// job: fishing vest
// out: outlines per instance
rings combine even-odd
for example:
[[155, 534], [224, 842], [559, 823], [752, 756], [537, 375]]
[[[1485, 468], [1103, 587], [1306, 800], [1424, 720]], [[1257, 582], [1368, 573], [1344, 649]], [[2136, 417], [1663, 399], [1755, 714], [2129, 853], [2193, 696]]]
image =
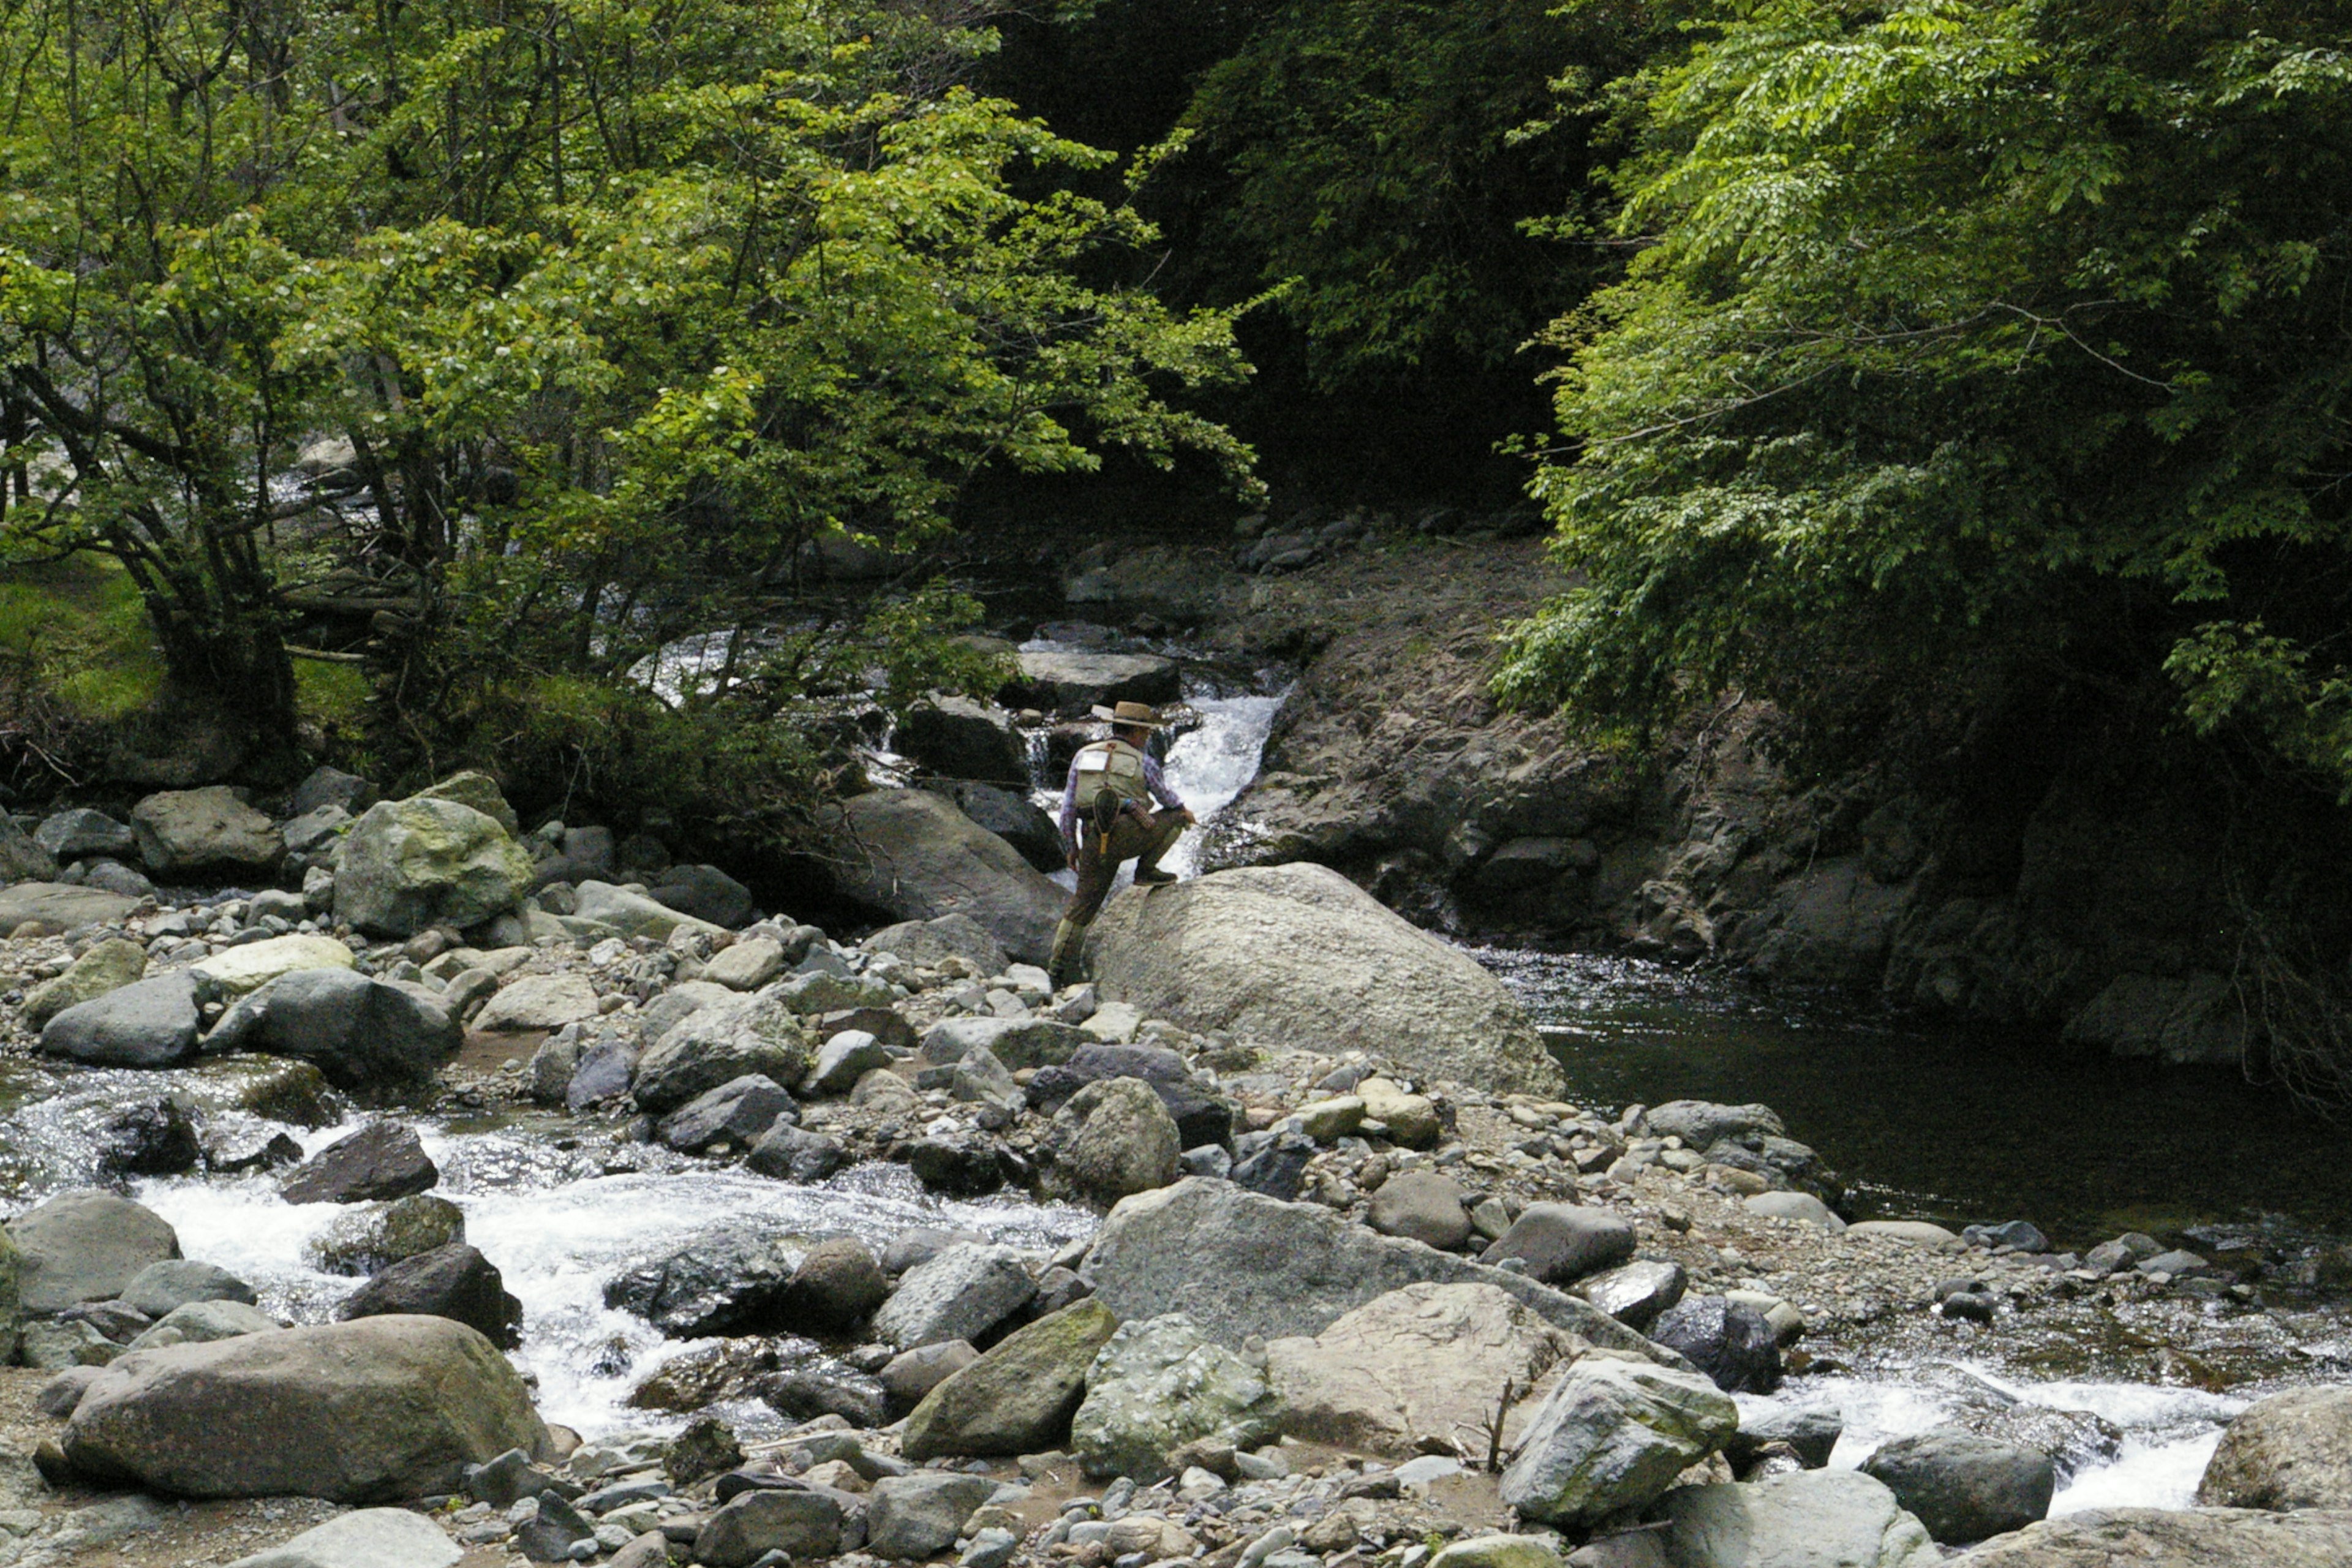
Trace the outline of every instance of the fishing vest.
[[1089, 744], [1076, 752], [1075, 762], [1077, 780], [1075, 803], [1081, 811], [1090, 808], [1097, 795], [1108, 790], [1123, 800], [1149, 805], [1151, 800], [1145, 772], [1145, 753], [1122, 741], [1111, 740]]

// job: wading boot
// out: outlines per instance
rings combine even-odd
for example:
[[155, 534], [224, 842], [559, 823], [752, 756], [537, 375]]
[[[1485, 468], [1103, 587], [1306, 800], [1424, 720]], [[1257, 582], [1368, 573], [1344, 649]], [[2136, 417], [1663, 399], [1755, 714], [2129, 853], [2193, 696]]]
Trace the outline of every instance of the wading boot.
[[1085, 929], [1066, 918], [1058, 924], [1047, 967], [1050, 983], [1057, 991], [1080, 980], [1078, 970]]
[[1146, 867], [1139, 865], [1133, 875], [1133, 881], [1136, 886], [1146, 887], [1171, 884], [1179, 880], [1177, 874], [1154, 867]]

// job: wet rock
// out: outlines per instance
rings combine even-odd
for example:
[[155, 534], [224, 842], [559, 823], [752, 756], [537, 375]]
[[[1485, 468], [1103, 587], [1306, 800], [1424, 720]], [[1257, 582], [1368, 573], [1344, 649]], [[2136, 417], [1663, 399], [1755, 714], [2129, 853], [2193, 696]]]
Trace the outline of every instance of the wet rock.
[[81, 1302], [116, 1299], [149, 1266], [181, 1257], [178, 1237], [171, 1226], [145, 1206], [101, 1190], [80, 1190], [58, 1194], [6, 1224], [5, 1229], [16, 1255], [16, 1292], [26, 1312], [57, 1312]]
[[393, 1121], [380, 1120], [331, 1144], [297, 1168], [279, 1191], [289, 1204], [331, 1203], [342, 1204], [394, 1199], [423, 1192], [438, 1183], [439, 1173], [413, 1129]]
[[1408, 1286], [1346, 1314], [1315, 1338], [1281, 1338], [1266, 1344], [1267, 1379], [1283, 1405], [1282, 1429], [1286, 1436], [1352, 1450], [1408, 1458], [1421, 1452], [1423, 1440], [1450, 1441], [1462, 1433], [1481, 1431], [1500, 1414], [1506, 1447], [1516, 1445], [1534, 1404], [1532, 1396], [1554, 1368], [1580, 1352], [1582, 1344], [1491, 1285], [1423, 1285]]
[[947, 1455], [1017, 1455], [1055, 1448], [1067, 1437], [1072, 1418], [1085, 1394], [1088, 1370], [1118, 1326], [1115, 1316], [1090, 1300], [1056, 1311], [1013, 1332], [985, 1354], [953, 1371], [928, 1393], [907, 1420], [901, 1452], [912, 1462]]
[[28, 1026], [38, 1030], [65, 1010], [89, 1002], [142, 980], [146, 967], [146, 952], [138, 943], [114, 937], [94, 944], [73, 962], [66, 972], [31, 990], [23, 1007], [23, 1018]]
[[1883, 1445], [1862, 1464], [1861, 1472], [1885, 1483], [1902, 1507], [1916, 1517], [1934, 1540], [1950, 1544], [1971, 1542], [2021, 1528], [2047, 1515], [2055, 1483], [2054, 1468], [2046, 1453], [1991, 1441], [1960, 1430], [1939, 1428]]
[[1017, 1252], [1007, 1247], [959, 1243], [906, 1271], [896, 1291], [876, 1314], [872, 1331], [877, 1340], [902, 1350], [954, 1339], [977, 1342], [1028, 1303], [1036, 1289]]
[[337, 1310], [341, 1321], [393, 1314], [417, 1314], [446, 1318], [470, 1326], [501, 1348], [512, 1350], [520, 1346], [522, 1304], [504, 1289], [501, 1273], [478, 1250], [460, 1241], [404, 1258], [374, 1274]]
[[1443, 1250], [1457, 1250], [1466, 1243], [1472, 1231], [1461, 1188], [1452, 1179], [1435, 1172], [1411, 1172], [1391, 1178], [1373, 1194], [1365, 1218], [1368, 1225], [1381, 1235], [1410, 1239]]
[[1501, 1499], [1526, 1517], [1559, 1524], [1588, 1524], [1621, 1510], [1643, 1506], [1665, 1492], [1684, 1468], [1720, 1448], [1738, 1427], [1738, 1407], [1701, 1376], [1667, 1368], [1589, 1356], [1570, 1368], [1529, 1418], [1519, 1448], [1501, 1479]]
[[999, 784], [1025, 788], [1028, 781], [1027, 744], [1003, 711], [963, 697], [942, 697], [915, 705], [897, 725], [892, 746], [935, 774], [952, 780]]
[[747, 1076], [762, 1076], [783, 1087], [801, 1082], [813, 1061], [815, 1045], [806, 1026], [774, 986], [751, 996], [702, 1008], [668, 1031], [636, 1062], [631, 1089], [640, 1107], [657, 1115], [671, 1111], [700, 1095]]
[[2089, 1412], [2015, 1402], [1995, 1409], [1963, 1403], [1951, 1412], [1951, 1424], [1997, 1442], [2032, 1449], [2050, 1457], [2061, 1482], [2092, 1467], [2113, 1461], [2122, 1452], [2123, 1434], [2119, 1427]]
[[270, 818], [248, 805], [227, 785], [163, 793], [146, 796], [132, 808], [131, 824], [148, 871], [156, 876], [184, 881], [203, 872], [232, 876], [273, 873], [283, 853], [283, 841]]
[[1648, 1332], [1652, 1341], [1683, 1354], [1726, 1392], [1767, 1394], [1778, 1387], [1782, 1371], [1777, 1333], [1763, 1313], [1751, 1305], [1722, 1297], [1690, 1297], [1662, 1314]]
[[2259, 1400], [2231, 1421], [2200, 1481], [2196, 1501], [2204, 1506], [2278, 1510], [2352, 1508], [2352, 1388], [2317, 1387], [2293, 1390]]
[[226, 1568], [453, 1568], [462, 1555], [461, 1550], [436, 1524], [406, 1509], [388, 1508], [357, 1510], [336, 1517], [278, 1545], [233, 1561]]
[[944, 958], [960, 957], [973, 964], [982, 975], [1003, 974], [1011, 960], [987, 930], [968, 915], [951, 914], [930, 920], [907, 921], [882, 928], [865, 939], [860, 945], [869, 952], [892, 952], [910, 964], [936, 968]]
[[382, 1206], [339, 1215], [304, 1244], [304, 1260], [324, 1272], [344, 1275], [372, 1275], [398, 1261], [465, 1241], [464, 1212], [445, 1198], [425, 1194], [403, 1197]]
[[130, 1342], [129, 1351], [146, 1351], [186, 1344], [204, 1344], [244, 1336], [276, 1332], [282, 1325], [255, 1307], [236, 1300], [218, 1300], [186, 1303], [172, 1310]]
[[784, 1318], [800, 1331], [819, 1335], [843, 1333], [863, 1321], [888, 1298], [891, 1288], [877, 1260], [863, 1242], [852, 1237], [838, 1237], [817, 1244], [803, 1258], [789, 1281], [783, 1299]]
[[684, 915], [731, 931], [751, 922], [757, 912], [756, 902], [749, 889], [716, 867], [704, 864], [672, 866], [655, 879], [648, 896], [663, 905]]
[[1549, 1321], [1592, 1344], [1647, 1358], [1649, 1341], [1583, 1301], [1519, 1275], [1376, 1234], [1318, 1205], [1283, 1203], [1213, 1179], [1194, 1178], [1121, 1202], [1098, 1232], [1082, 1273], [1107, 1306], [1124, 1316], [1150, 1316], [1170, 1301], [1183, 1300], [1202, 1329], [1221, 1343], [1238, 1346], [1249, 1336], [1317, 1335], [1341, 1315], [1394, 1289], [1416, 1283], [1486, 1283], [1503, 1290]]
[[779, 1242], [723, 1228], [684, 1239], [663, 1255], [630, 1268], [605, 1284], [604, 1305], [642, 1316], [668, 1337], [688, 1339], [755, 1331], [776, 1317], [795, 1267]]
[[908, 921], [929, 921], [950, 914], [965, 914], [982, 927], [1013, 960], [1044, 963], [1067, 894], [1031, 866], [1011, 845], [971, 822], [950, 801], [924, 790], [879, 790], [850, 799], [841, 809], [836, 830], [845, 869], [837, 875], [847, 896]]
[[1632, 1258], [1635, 1238], [1630, 1224], [1612, 1212], [1561, 1203], [1529, 1204], [1501, 1237], [1483, 1252], [1479, 1262], [1492, 1266], [1509, 1257], [1524, 1260], [1529, 1276], [1549, 1284], [1565, 1285]]
[[779, 1120], [753, 1144], [744, 1161], [745, 1168], [772, 1178], [808, 1184], [822, 1181], [848, 1163], [846, 1152], [837, 1140]]
[[124, 1304], [152, 1318], [161, 1318], [181, 1306], [196, 1301], [228, 1300], [255, 1305], [258, 1298], [251, 1286], [226, 1269], [202, 1261], [174, 1258], [150, 1264], [131, 1279], [120, 1295]]
[[459, 1324], [439, 1318], [390, 1317], [253, 1334], [211, 1344], [185, 1345], [119, 1362], [91, 1384], [64, 1432], [63, 1452], [78, 1472], [94, 1480], [185, 1497], [310, 1496], [352, 1503], [401, 1500], [457, 1490], [463, 1468], [516, 1447], [536, 1452], [547, 1439], [518, 1373], [487, 1339]]
[[120, 1107], [93, 1131], [97, 1169], [103, 1173], [124, 1176], [183, 1174], [194, 1170], [203, 1162], [203, 1148], [189, 1106], [177, 1096], [165, 1095]]
[[1884, 1484], [1853, 1470], [1808, 1470], [1750, 1483], [1680, 1487], [1666, 1494], [1660, 1507], [1667, 1521], [1666, 1555], [1677, 1568], [1739, 1568], [1764, 1563], [1839, 1564], [1843, 1568], [1934, 1568], [1944, 1560], [1917, 1520], [1903, 1510]]
[[335, 967], [290, 972], [236, 1003], [204, 1041], [208, 1055], [245, 1049], [311, 1061], [339, 1089], [363, 1090], [420, 1082], [457, 1051], [463, 1037], [456, 1021], [436, 1003], [411, 989]]
[[1336, 1057], [1356, 1049], [1375, 1051], [1420, 1073], [1461, 1079], [1501, 1090], [1557, 1091], [1559, 1073], [1518, 1005], [1495, 977], [1468, 957], [1417, 929], [1328, 868], [1302, 863], [1221, 872], [1165, 888], [1125, 891], [1112, 898], [1088, 936], [1088, 950], [1102, 996], [1193, 1029], [1283, 1040], [1297, 1048]]
[[789, 1421], [801, 1422], [837, 1415], [857, 1428], [877, 1428], [889, 1420], [888, 1394], [878, 1379], [827, 1358], [819, 1358], [762, 1380], [758, 1386], [759, 1397]]
[[1213, 1342], [1182, 1312], [1122, 1323], [1101, 1350], [1087, 1377], [1087, 1394], [1072, 1419], [1071, 1446], [1089, 1476], [1125, 1476], [1144, 1486], [1170, 1476], [1169, 1456], [1186, 1444], [1203, 1440], [1253, 1448], [1276, 1436], [1281, 1415], [1280, 1400], [1256, 1370], [1233, 1352]]
[[404, 938], [436, 926], [467, 929], [514, 910], [532, 881], [530, 857], [499, 819], [456, 800], [424, 795], [400, 801], [377, 803], [361, 815], [343, 840], [336, 871], [335, 918], [374, 937]]
[[1181, 693], [1179, 668], [1173, 660], [1160, 656], [1052, 650], [1020, 651], [1021, 679], [1000, 695], [1066, 719], [1085, 720], [1094, 708], [1129, 700], [1156, 706], [1178, 700]]
[[797, 1110], [790, 1095], [772, 1079], [761, 1074], [748, 1074], [702, 1094], [664, 1118], [657, 1128], [661, 1142], [681, 1152], [699, 1153], [722, 1142], [740, 1149], [750, 1147], [781, 1119], [797, 1119]]
[[91, 1066], [145, 1068], [169, 1067], [195, 1054], [201, 1021], [194, 979], [184, 971], [124, 985], [55, 1014], [40, 1033], [41, 1052]]
[[599, 999], [587, 976], [572, 973], [522, 976], [495, 994], [473, 1021], [473, 1026], [485, 1032], [557, 1031], [570, 1025], [589, 1023], [599, 1016]]
[[845, 1513], [835, 1499], [817, 1491], [752, 1490], [741, 1493], [711, 1515], [693, 1540], [693, 1560], [710, 1568], [748, 1568], [771, 1552], [782, 1552], [795, 1561], [831, 1558], [840, 1550]]
[[1125, 1078], [1087, 1085], [1056, 1112], [1047, 1145], [1053, 1159], [1053, 1186], [1071, 1195], [1108, 1206], [1131, 1194], [1167, 1186], [1178, 1180], [1180, 1144], [1177, 1127], [1152, 1087], [1139, 1079]]
[[2352, 1510], [2330, 1510], [2286, 1513], [2209, 1508], [2188, 1510], [2144, 1509], [2090, 1510], [2040, 1522], [1981, 1547], [1965, 1560], [1971, 1568], [2114, 1568], [2126, 1563], [2151, 1568], [2335, 1568], [2352, 1560]]
[[995, 1483], [983, 1477], [929, 1471], [907, 1476], [887, 1477], [874, 1484], [867, 1508], [867, 1552], [886, 1560], [910, 1560], [929, 1557], [953, 1545], [966, 1522], [995, 1489]]
[[953, 1373], [976, 1362], [980, 1354], [968, 1342], [953, 1341], [920, 1346], [896, 1355], [877, 1373], [896, 1407], [904, 1408], [915, 1406]]
[[1669, 1261], [1643, 1261], [1625, 1264], [1583, 1279], [1577, 1293], [1610, 1316], [1637, 1331], [1645, 1331], [1660, 1315], [1681, 1301], [1687, 1283], [1683, 1267]]
[[694, 1415], [680, 1431], [663, 1447], [663, 1469], [678, 1487], [685, 1487], [723, 1472], [742, 1462], [743, 1456], [731, 1427], [717, 1416], [706, 1413]]
[[1745, 1470], [1767, 1444], [1783, 1444], [1796, 1453], [1805, 1468], [1824, 1468], [1843, 1430], [1843, 1417], [1836, 1408], [1826, 1406], [1792, 1406], [1742, 1412], [1740, 1430], [1726, 1444], [1725, 1453], [1736, 1469]]

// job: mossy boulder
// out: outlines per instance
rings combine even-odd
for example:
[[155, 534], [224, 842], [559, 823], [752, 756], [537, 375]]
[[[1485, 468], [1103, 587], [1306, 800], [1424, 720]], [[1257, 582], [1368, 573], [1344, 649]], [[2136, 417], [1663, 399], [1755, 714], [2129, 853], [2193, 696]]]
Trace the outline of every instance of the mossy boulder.
[[907, 1421], [902, 1447], [906, 1458], [916, 1462], [940, 1456], [1020, 1455], [1057, 1447], [1067, 1438], [1072, 1417], [1085, 1394], [1087, 1371], [1118, 1326], [1117, 1316], [1097, 1300], [1087, 1300], [1050, 1314], [1012, 1334], [976, 1361], [950, 1374], [919, 1403]]
[[533, 868], [529, 854], [500, 822], [468, 805], [432, 795], [376, 804], [359, 818], [346, 837], [336, 873], [336, 918], [374, 937], [406, 937], [434, 926], [472, 927], [515, 909], [530, 887]]
[[26, 1024], [37, 1030], [65, 1010], [93, 1000], [142, 979], [146, 966], [146, 952], [136, 942], [113, 937], [91, 946], [64, 973], [40, 985], [27, 996], [24, 1008]]

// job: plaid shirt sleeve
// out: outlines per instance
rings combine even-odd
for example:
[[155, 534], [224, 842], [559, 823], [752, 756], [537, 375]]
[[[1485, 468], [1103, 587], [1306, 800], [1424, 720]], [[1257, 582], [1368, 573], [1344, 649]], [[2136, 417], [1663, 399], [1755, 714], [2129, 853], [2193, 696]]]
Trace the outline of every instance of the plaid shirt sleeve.
[[1164, 807], [1174, 810], [1184, 809], [1182, 801], [1165, 782], [1160, 762], [1146, 752], [1144, 770], [1146, 784], [1154, 798]]

